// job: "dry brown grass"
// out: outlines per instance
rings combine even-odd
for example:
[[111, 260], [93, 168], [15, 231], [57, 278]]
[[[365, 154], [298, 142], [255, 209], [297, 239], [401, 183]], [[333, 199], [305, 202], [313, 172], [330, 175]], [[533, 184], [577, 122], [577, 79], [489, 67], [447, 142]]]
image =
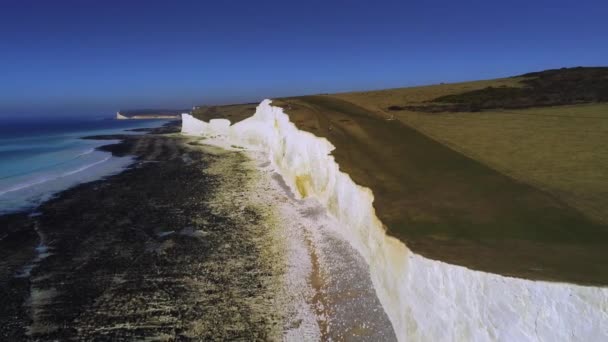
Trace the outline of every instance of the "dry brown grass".
[[246, 104], [239, 104], [219, 106], [203, 106], [199, 107], [192, 112], [193, 116], [203, 120], [208, 121], [212, 119], [221, 118], [229, 119], [232, 123], [240, 121], [252, 115], [255, 111], [257, 103], [248, 103]]
[[594, 224], [571, 206], [552, 195], [498, 172], [473, 158], [469, 158], [411, 128], [400, 120], [389, 121], [384, 118], [381, 112], [368, 110], [330, 95], [302, 97], [276, 100], [274, 104], [283, 107], [298, 127], [329, 139], [337, 148], [333, 153], [342, 170], [350, 175], [356, 183], [371, 188], [375, 196], [374, 206], [379, 217], [387, 226], [388, 233], [403, 240], [416, 252], [431, 258], [490, 272], [535, 279], [557, 280], [599, 284], [608, 283], [608, 278], [603, 276], [608, 239], [608, 229], [600, 223]]
[[531, 109], [503, 112], [461, 113], [436, 115], [411, 112], [397, 113], [398, 118], [422, 132], [447, 145], [508, 175], [536, 186], [557, 196], [596, 220], [608, 223], [608, 104], [595, 104]]
[[501, 172], [549, 192], [598, 221], [608, 224], [608, 135], [608, 104], [592, 104], [503, 111], [498, 110], [473, 113], [448, 113], [436, 114], [407, 111], [389, 112], [385, 110], [388, 106], [396, 104], [402, 105], [425, 101], [441, 96], [490, 86], [517, 85], [518, 78], [505, 79], [356, 93], [339, 94], [335, 96], [376, 111], [381, 115], [392, 116], [440, 142]]
[[523, 85], [518, 82], [523, 78], [502, 78], [504, 79], [473, 81], [475, 82], [453, 83], [425, 86], [379, 90], [334, 94], [332, 96], [354, 103], [367, 109], [388, 115], [392, 115], [392, 113], [387, 113], [386, 108], [393, 105], [411, 105], [432, 100], [438, 97], [469, 91], [483, 89], [489, 86], [498, 87], [504, 86], [513, 87], [520, 87]]
[[[415, 104], [446, 95], [489, 87], [519, 86], [517, 77], [495, 80], [328, 95], [277, 99], [273, 104], [283, 107], [298, 127], [329, 139], [337, 148], [333, 153], [342, 170], [348, 173], [356, 183], [371, 188], [375, 196], [374, 207], [389, 233], [405, 241], [414, 251], [431, 258], [490, 272], [527, 278], [568, 281], [589, 284], [608, 284], [608, 266], [605, 262], [608, 249], [608, 147], [608, 104], [542, 108], [524, 110], [469, 113], [433, 114], [407, 111], [387, 112], [389, 106]], [[227, 117], [235, 123], [253, 114], [253, 104], [208, 109], [197, 114], [199, 118]]]

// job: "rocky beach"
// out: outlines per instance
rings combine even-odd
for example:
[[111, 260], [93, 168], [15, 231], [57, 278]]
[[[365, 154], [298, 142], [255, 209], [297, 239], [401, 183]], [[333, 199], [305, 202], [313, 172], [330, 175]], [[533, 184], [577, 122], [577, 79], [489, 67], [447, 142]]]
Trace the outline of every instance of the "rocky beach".
[[260, 155], [205, 146], [195, 140], [175, 134], [180, 128], [169, 126], [141, 135], [113, 135], [92, 138], [123, 141], [99, 148], [116, 156], [133, 155], [136, 161], [128, 170], [105, 179], [80, 185], [61, 193], [32, 212], [0, 216], [3, 229], [0, 241], [0, 338], [12, 341], [63, 340], [282, 340], [358, 338], [362, 340], [394, 339], [392, 328], [375, 295], [365, 263], [347, 243], [331, 230], [332, 221], [317, 203], [296, 199], [272, 168]]

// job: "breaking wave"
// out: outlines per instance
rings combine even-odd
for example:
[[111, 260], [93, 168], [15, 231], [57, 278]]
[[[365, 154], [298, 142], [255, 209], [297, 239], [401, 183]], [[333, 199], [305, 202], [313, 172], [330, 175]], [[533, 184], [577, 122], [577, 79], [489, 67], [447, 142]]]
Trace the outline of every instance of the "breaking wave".
[[43, 176], [39, 178], [32, 180], [28, 180], [27, 182], [14, 185], [8, 189], [0, 190], [0, 196], [1, 196], [7, 193], [16, 191], [24, 189], [47, 182], [55, 180], [75, 174], [83, 171], [107, 161], [112, 157], [110, 156], [103, 159], [77, 168], [57, 175], [53, 175]]

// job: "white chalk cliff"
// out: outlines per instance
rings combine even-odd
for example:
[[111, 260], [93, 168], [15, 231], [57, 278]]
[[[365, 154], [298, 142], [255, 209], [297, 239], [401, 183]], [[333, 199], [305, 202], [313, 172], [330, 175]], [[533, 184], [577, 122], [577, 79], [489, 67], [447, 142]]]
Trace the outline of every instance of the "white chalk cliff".
[[285, 181], [299, 197], [314, 197], [340, 222], [343, 235], [369, 264], [371, 276], [377, 294], [400, 341], [608, 341], [608, 288], [592, 287], [512, 278], [473, 270], [425, 258], [412, 252], [400, 241], [387, 235], [372, 206], [374, 198], [371, 191], [354, 183], [348, 174], [342, 173], [330, 152], [335, 148], [329, 141], [297, 128], [281, 108], [272, 106], [268, 99], [260, 104], [252, 117], [233, 125], [226, 119], [212, 120], [208, 123], [198, 120], [187, 114], [182, 114], [182, 134], [208, 137], [205, 142], [222, 146], [236, 145], [265, 152]]

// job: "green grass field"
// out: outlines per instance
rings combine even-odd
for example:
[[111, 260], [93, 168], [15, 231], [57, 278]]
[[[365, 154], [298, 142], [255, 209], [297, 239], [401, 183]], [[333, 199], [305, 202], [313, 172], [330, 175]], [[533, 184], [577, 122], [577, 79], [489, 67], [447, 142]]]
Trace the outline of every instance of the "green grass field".
[[[401, 239], [414, 251], [431, 258], [490, 272], [527, 278], [574, 282], [585, 284], [608, 284], [608, 200], [607, 192], [608, 148], [602, 143], [608, 136], [608, 105], [601, 104], [553, 107], [520, 110], [439, 114], [404, 111], [392, 112], [385, 109], [393, 104], [419, 103], [441, 96], [499, 85], [517, 86], [518, 79], [509, 79], [342, 94], [277, 99], [273, 104], [282, 106], [300, 128], [328, 138], [336, 147], [334, 154], [342, 170], [350, 174], [355, 182], [373, 189], [377, 214], [387, 227], [388, 233]], [[234, 105], [231, 117], [235, 122], [253, 113], [243, 109], [234, 116]], [[220, 107], [208, 116], [204, 111], [195, 114], [204, 119], [222, 116]]]

